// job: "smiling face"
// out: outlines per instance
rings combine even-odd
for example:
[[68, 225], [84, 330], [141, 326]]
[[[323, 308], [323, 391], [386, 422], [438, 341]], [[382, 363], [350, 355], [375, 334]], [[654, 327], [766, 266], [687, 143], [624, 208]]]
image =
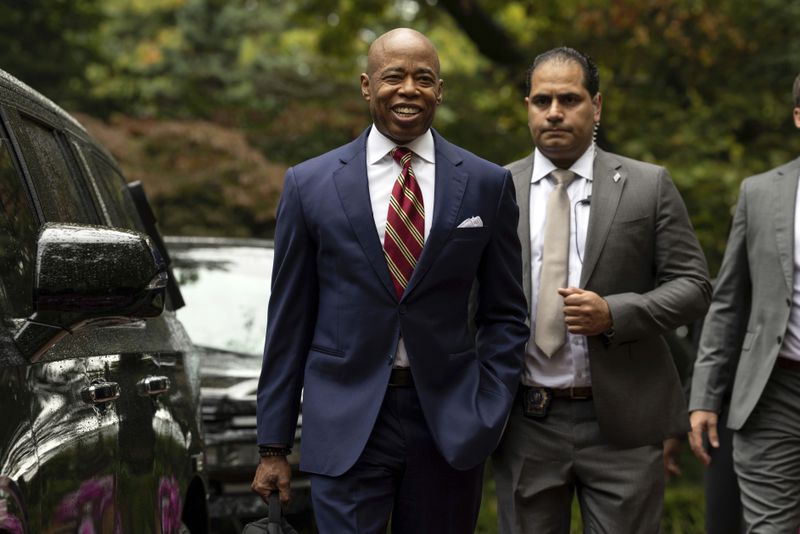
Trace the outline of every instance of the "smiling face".
[[601, 96], [598, 92], [593, 99], [584, 85], [582, 67], [575, 61], [554, 59], [537, 66], [531, 76], [531, 88], [529, 96], [525, 98], [528, 115], [528, 123], [534, 143], [539, 150], [558, 167], [568, 169], [586, 150], [592, 142], [594, 124], [600, 120], [601, 110]]
[[398, 144], [405, 144], [425, 133], [430, 127], [434, 119], [436, 107], [441, 103], [443, 82], [439, 77], [439, 60], [433, 45], [421, 34], [413, 30], [401, 29], [385, 34], [377, 39], [370, 48], [367, 73], [361, 74], [361, 93], [368, 102], [371, 116], [379, 132]]

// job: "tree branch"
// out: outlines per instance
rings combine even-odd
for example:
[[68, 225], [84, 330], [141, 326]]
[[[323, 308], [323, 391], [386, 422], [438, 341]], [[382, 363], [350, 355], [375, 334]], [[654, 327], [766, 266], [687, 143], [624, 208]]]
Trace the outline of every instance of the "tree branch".
[[438, 2], [453, 18], [458, 25], [473, 42], [481, 53], [490, 60], [506, 68], [518, 68], [525, 63], [527, 59], [516, 43], [503, 27], [496, 23], [492, 17], [482, 8], [478, 4], [477, 0], [439, 0]]

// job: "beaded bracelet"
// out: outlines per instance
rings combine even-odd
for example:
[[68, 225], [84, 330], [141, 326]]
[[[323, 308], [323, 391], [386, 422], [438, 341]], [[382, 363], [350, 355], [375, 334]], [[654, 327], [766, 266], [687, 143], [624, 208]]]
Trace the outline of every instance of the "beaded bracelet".
[[264, 446], [259, 445], [259, 456], [264, 457], [287, 456], [291, 453], [292, 449], [288, 447]]

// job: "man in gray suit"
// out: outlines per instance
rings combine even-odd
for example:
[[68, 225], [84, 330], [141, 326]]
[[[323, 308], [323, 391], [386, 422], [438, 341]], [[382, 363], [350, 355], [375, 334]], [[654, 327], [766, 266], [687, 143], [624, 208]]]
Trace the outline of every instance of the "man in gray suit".
[[[657, 533], [663, 502], [662, 440], [688, 430], [686, 406], [677, 371], [662, 334], [705, 313], [711, 296], [706, 264], [680, 196], [664, 168], [604, 152], [593, 143], [593, 131], [601, 116], [598, 69], [586, 55], [563, 46], [538, 55], [528, 73], [529, 91], [525, 100], [535, 151], [526, 158], [510, 164], [520, 210], [519, 233], [523, 248], [523, 286], [529, 301], [531, 333], [520, 390], [501, 443], [493, 456], [501, 534], [569, 533], [572, 496], [577, 490], [586, 532]], [[558, 242], [550, 240], [555, 229], [548, 221], [557, 220], [562, 232]], [[551, 275], [560, 268], [562, 272], [555, 286]]]
[[[718, 415], [731, 374], [735, 372], [727, 426], [733, 430], [733, 461], [739, 484], [747, 532], [760, 533], [797, 532], [800, 527], [800, 241], [798, 181], [800, 174], [800, 159], [743, 181], [723, 262], [718, 276], [711, 307], [705, 322], [695, 366], [689, 407], [691, 424], [690, 443], [695, 454], [707, 465], [712, 459], [703, 448], [702, 437], [706, 431], [712, 448], [720, 446], [717, 434]], [[798, 75], [793, 86], [795, 127], [800, 128], [800, 79]]]

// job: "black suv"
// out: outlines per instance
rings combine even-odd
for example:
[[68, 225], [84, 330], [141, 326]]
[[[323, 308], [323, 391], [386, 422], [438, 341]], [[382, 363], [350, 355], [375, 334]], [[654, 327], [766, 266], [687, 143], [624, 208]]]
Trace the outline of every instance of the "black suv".
[[27, 534], [59, 532], [197, 534], [208, 532], [203, 447], [199, 406], [198, 358], [174, 311], [173, 299], [167, 293], [167, 267], [164, 257], [147, 233], [132, 196], [115, 162], [69, 114], [13, 77], [0, 70], [0, 358], [0, 533]]

